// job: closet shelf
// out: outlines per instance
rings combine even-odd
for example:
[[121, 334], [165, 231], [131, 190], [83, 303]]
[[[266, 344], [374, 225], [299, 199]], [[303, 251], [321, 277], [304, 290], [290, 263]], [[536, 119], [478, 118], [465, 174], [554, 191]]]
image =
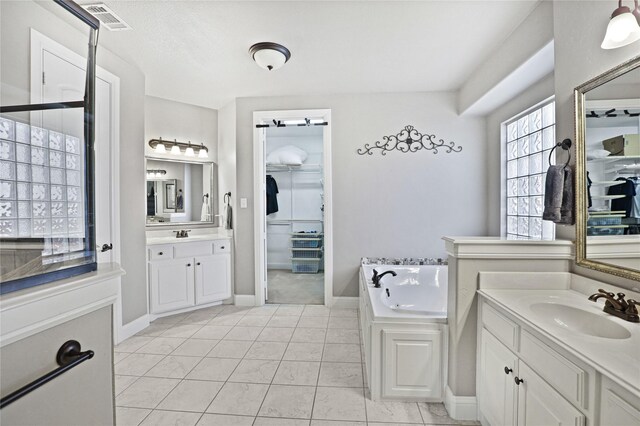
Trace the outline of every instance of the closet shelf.
[[267, 224], [287, 224], [299, 222], [314, 223], [321, 223], [324, 221], [320, 219], [274, 219], [272, 220], [266, 220]]
[[588, 160], [588, 163], [608, 163], [621, 161], [640, 160], [640, 156], [636, 155], [634, 156], [610, 156], [602, 158], [592, 159]]
[[322, 172], [322, 164], [313, 164], [291, 165], [278, 165], [272, 164], [266, 166], [266, 171], [271, 173], [276, 172], [299, 172], [318, 173]]
[[627, 196], [625, 195], [592, 195], [591, 199], [595, 199], [610, 200], [624, 198]]
[[625, 181], [592, 181], [591, 186], [614, 186], [619, 185], [625, 183]]

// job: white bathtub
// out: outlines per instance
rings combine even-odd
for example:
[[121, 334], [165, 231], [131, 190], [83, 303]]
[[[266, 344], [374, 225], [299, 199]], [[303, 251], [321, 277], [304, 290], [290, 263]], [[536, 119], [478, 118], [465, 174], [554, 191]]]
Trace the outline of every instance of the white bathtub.
[[[446, 368], [448, 336], [447, 323], [447, 265], [443, 263], [420, 265], [368, 264], [370, 260], [364, 259], [360, 271], [360, 323], [367, 385], [371, 392], [371, 399], [439, 402], [443, 400]], [[372, 279], [374, 268], [380, 274], [390, 269], [397, 275], [386, 274], [380, 281], [380, 288], [375, 288]]]
[[[447, 319], [447, 265], [362, 265], [363, 278], [366, 283], [373, 311], [375, 317], [391, 317], [406, 318], [410, 315], [421, 316], [437, 319]], [[386, 274], [380, 281], [380, 288], [375, 288], [371, 280], [374, 268], [380, 274], [389, 270], [394, 271], [397, 275]]]

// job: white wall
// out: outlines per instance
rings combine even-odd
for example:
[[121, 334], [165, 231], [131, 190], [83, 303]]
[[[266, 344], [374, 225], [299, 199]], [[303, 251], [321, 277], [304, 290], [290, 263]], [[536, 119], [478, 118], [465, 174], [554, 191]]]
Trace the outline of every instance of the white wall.
[[[554, 1], [555, 65], [556, 125], [556, 137], [559, 141], [567, 137], [575, 139], [573, 98], [574, 88], [602, 73], [640, 54], [640, 43], [635, 43], [618, 49], [606, 50], [600, 48], [609, 17], [616, 5], [609, 2], [597, 1]], [[626, 288], [637, 287], [637, 282], [579, 267], [574, 264], [572, 270], [576, 273]], [[564, 226], [557, 229], [557, 238], [575, 240], [575, 226]], [[575, 162], [575, 144], [572, 148], [572, 162]]]
[[234, 216], [237, 212], [235, 210], [235, 204], [237, 196], [236, 189], [236, 102], [234, 101], [219, 110], [218, 111], [218, 146], [219, 168], [218, 174], [219, 178], [219, 211], [224, 213], [224, 194], [228, 192], [232, 192], [231, 203], [234, 210]]
[[[209, 157], [206, 161], [218, 162], [217, 142], [218, 138], [218, 111], [211, 109], [187, 104], [151, 96], [145, 96], [145, 136], [144, 141], [145, 155], [164, 158], [177, 158], [171, 154], [159, 155], [155, 153], [148, 143], [150, 139], [162, 139], [172, 141], [176, 138], [178, 142], [191, 142], [198, 145], [203, 144], [209, 149]], [[201, 161], [196, 157], [188, 161]]]
[[[120, 174], [121, 188], [120, 192], [121, 224], [121, 263], [127, 274], [122, 277], [123, 320], [125, 324], [147, 313], [144, 222], [145, 212], [144, 206], [145, 180], [143, 163], [144, 153], [142, 146], [131, 141], [144, 140], [144, 97], [145, 77], [139, 69], [127, 63], [99, 44], [97, 52], [97, 65], [112, 73], [120, 78]], [[30, 27], [81, 55], [86, 56], [88, 32], [77, 30], [86, 26], [82, 24], [69, 25], [73, 20], [68, 13], [53, 3], [38, 3], [31, 1], [0, 1], [1, 13], [0, 38], [3, 57], [10, 57], [11, 61], [0, 61], [0, 72], [2, 76], [2, 103], [29, 103], [29, 35]]]
[[[256, 98], [236, 99], [237, 163], [237, 179], [238, 197], [248, 197], [248, 208], [237, 210], [236, 246], [236, 294], [254, 294], [253, 205], [253, 136], [252, 113], [256, 111], [327, 108], [332, 110], [332, 148], [334, 227], [334, 296], [358, 296], [357, 273], [361, 256], [445, 257], [444, 245], [440, 238], [444, 235], [486, 235], [486, 133], [483, 119], [461, 118], [456, 113], [455, 97], [454, 93], [383, 94]], [[399, 133], [407, 125], [413, 125], [418, 130], [464, 147], [461, 153], [446, 153], [442, 150], [436, 155], [427, 151], [410, 154], [395, 152], [385, 155], [359, 156], [356, 150], [385, 136]]]

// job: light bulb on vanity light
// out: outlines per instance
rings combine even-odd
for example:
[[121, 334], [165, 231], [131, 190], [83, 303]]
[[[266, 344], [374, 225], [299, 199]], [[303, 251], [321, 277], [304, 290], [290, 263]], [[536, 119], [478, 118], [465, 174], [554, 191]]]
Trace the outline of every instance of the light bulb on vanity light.
[[154, 150], [156, 152], [154, 153], [162, 154], [166, 154], [167, 152], [164, 143], [160, 142], [158, 142]]
[[190, 142], [189, 140], [189, 145], [185, 150], [185, 156], [192, 157], [196, 156], [195, 155], [194, 149], [192, 147]]
[[201, 147], [199, 151], [198, 156], [200, 158], [208, 158], [208, 154], [207, 149], [203, 146], [205, 145], [201, 144]]
[[170, 151], [171, 154], [176, 155], [180, 155], [181, 153], [179, 146], [177, 145], [177, 141], [175, 140], [174, 139], [174, 143]]

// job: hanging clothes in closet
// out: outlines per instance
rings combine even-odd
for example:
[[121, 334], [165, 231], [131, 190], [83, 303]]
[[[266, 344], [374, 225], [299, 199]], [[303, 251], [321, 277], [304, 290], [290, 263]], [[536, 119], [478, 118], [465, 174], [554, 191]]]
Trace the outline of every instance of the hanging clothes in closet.
[[624, 181], [624, 183], [619, 185], [611, 186], [608, 191], [608, 195], [623, 195], [624, 197], [611, 200], [611, 210], [616, 211], [621, 210], [625, 210], [625, 217], [630, 217], [633, 205], [633, 200], [636, 195], [635, 182], [630, 179], [620, 177], [615, 180], [618, 181]]
[[273, 213], [278, 212], [278, 202], [277, 200], [278, 188], [276, 180], [270, 175], [266, 175], [266, 214], [268, 215]]

